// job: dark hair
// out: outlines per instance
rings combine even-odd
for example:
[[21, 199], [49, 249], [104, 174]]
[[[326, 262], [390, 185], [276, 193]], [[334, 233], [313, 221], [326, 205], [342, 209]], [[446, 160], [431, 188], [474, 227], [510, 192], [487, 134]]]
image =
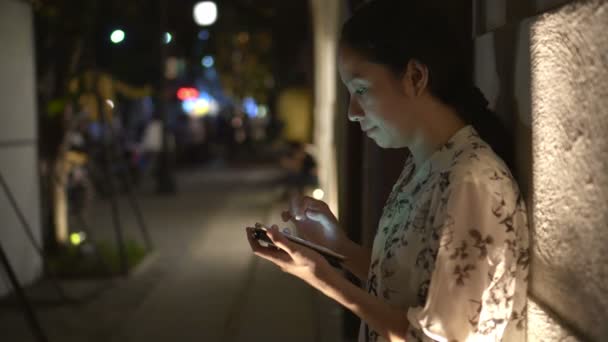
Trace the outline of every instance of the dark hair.
[[429, 88], [431, 93], [442, 102], [454, 108], [465, 122], [474, 126], [485, 141], [489, 143], [498, 155], [510, 166], [512, 161], [509, 137], [500, 120], [488, 107], [488, 102], [480, 90], [473, 83], [470, 66], [472, 42], [468, 32], [454, 20], [454, 16], [449, 16], [438, 6], [428, 1], [404, 0], [376, 0], [362, 4], [343, 25], [340, 40], [341, 45], [347, 46], [372, 62], [386, 66], [398, 76], [402, 76], [408, 61], [414, 59], [426, 65], [429, 71]]

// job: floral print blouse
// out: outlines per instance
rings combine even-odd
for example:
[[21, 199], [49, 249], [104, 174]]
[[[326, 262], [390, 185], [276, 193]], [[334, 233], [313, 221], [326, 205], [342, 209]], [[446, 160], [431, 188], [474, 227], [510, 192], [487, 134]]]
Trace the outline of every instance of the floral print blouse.
[[[385, 205], [373, 245], [372, 256], [366, 287], [368, 292], [393, 306], [407, 311], [408, 341], [526, 341], [526, 296], [529, 258], [527, 217], [525, 204], [515, 181], [504, 163], [479, 136], [473, 127], [465, 126], [418, 168], [410, 156]], [[386, 341], [363, 321], [358, 341]]]

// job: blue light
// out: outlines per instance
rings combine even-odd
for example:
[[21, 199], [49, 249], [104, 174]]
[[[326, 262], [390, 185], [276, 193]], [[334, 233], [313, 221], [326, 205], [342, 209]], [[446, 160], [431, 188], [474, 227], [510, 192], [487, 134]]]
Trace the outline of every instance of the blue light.
[[209, 68], [213, 67], [214, 63], [214, 58], [211, 56], [206, 56], [202, 59], [201, 63], [204, 67]]
[[198, 99], [188, 99], [182, 102], [182, 108], [184, 112], [189, 113], [193, 112], [196, 104], [196, 100]]
[[249, 117], [253, 117], [257, 116], [258, 112], [258, 107], [256, 102], [253, 98], [249, 97], [245, 97], [243, 101], [243, 109], [245, 112]]
[[210, 36], [210, 34], [208, 30], [201, 30], [198, 34], [198, 38], [201, 40], [208, 40]]
[[198, 117], [209, 115], [217, 115], [220, 109], [218, 101], [212, 96], [208, 93], [204, 91], [200, 91], [198, 98], [193, 98], [182, 101], [182, 108], [185, 113], [191, 116]]

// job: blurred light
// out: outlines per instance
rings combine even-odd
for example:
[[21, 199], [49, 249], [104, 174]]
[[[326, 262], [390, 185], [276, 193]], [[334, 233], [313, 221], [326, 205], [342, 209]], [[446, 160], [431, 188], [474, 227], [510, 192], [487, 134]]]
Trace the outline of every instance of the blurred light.
[[74, 233], [70, 234], [70, 241], [73, 245], [77, 246], [79, 245], [86, 240], [86, 234], [83, 232], [77, 232], [79, 233]]
[[108, 106], [113, 109], [115, 107], [114, 102], [110, 99], [106, 99], [106, 101], [105, 101]]
[[211, 108], [209, 100], [205, 98], [199, 98], [195, 100], [193, 108], [192, 114], [196, 116], [202, 116], [209, 113]]
[[213, 115], [217, 114], [219, 111], [219, 104], [212, 96], [207, 93], [203, 91], [197, 98], [191, 98], [187, 99], [182, 102], [182, 109], [188, 114], [192, 116], [203, 116], [208, 114]]
[[213, 67], [214, 63], [214, 58], [211, 56], [206, 56], [202, 58], [201, 63], [204, 67], [209, 68]]
[[165, 44], [169, 44], [172, 40], [172, 38], [173, 38], [171, 33], [167, 32], [165, 32], [164, 37], [164, 42]]
[[246, 97], [243, 101], [243, 109], [248, 116], [253, 117], [257, 116], [258, 114], [258, 107], [254, 99], [250, 97]]
[[114, 30], [111, 34], [110, 38], [113, 43], [116, 44], [117, 44], [123, 41], [125, 37], [125, 33], [124, 31], [117, 29], [119, 30]]
[[193, 11], [194, 19], [197, 24], [201, 26], [209, 26], [213, 24], [216, 20], [218, 15], [217, 11], [217, 7], [215, 3], [211, 1], [203, 1], [196, 4]]
[[198, 97], [199, 97], [199, 92], [197, 89], [193, 88], [185, 87], [183, 87], [178, 89], [177, 94], [178, 99], [184, 101], [190, 99], [194, 99]]
[[198, 38], [201, 40], [208, 40], [210, 36], [210, 34], [208, 30], [201, 30], [198, 35]]
[[313, 198], [314, 198], [318, 200], [322, 200], [324, 196], [324, 191], [321, 189], [318, 188], [314, 190], [312, 194]]
[[182, 107], [183, 111], [189, 114], [192, 114], [194, 110], [195, 103], [195, 99], [187, 99], [182, 102]]
[[258, 108], [258, 116], [261, 118], [263, 118], [267, 116], [268, 112], [268, 107], [265, 105], [259, 105]]

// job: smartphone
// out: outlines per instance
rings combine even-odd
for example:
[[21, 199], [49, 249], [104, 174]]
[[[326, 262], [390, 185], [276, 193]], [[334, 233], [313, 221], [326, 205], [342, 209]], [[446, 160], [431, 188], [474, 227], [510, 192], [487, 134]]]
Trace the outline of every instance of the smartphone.
[[[281, 232], [287, 239], [293, 242], [298, 244], [312, 249], [316, 251], [322, 255], [334, 266], [338, 265], [346, 260], [346, 257], [327, 248], [311, 242], [292, 235], [283, 233]], [[268, 236], [266, 235], [267, 227], [257, 222], [253, 230], [253, 238], [257, 240], [263, 241], [270, 245], [274, 245]]]

